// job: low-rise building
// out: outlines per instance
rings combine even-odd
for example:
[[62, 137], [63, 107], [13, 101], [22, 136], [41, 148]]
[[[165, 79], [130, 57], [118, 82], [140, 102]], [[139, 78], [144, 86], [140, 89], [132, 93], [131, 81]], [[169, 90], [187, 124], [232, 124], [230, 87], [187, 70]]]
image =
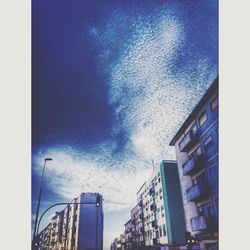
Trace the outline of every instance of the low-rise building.
[[186, 229], [196, 241], [199, 241], [201, 249], [208, 249], [213, 246], [215, 250], [218, 245], [218, 76], [211, 85], [177, 132], [170, 143], [171, 146], [175, 146], [176, 157], [178, 166], [178, 170], [181, 186], [185, 215]]

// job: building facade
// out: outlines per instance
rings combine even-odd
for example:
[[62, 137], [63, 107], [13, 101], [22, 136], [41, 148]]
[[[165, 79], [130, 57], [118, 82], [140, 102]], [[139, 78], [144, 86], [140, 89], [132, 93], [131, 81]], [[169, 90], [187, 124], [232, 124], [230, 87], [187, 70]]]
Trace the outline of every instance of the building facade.
[[125, 250], [125, 235], [121, 234], [119, 236], [115, 238], [113, 242], [111, 244], [110, 250]]
[[134, 208], [131, 211], [131, 216], [132, 232], [132, 237], [133, 249], [135, 249], [140, 246], [140, 238], [139, 221], [140, 220], [139, 213], [139, 207], [137, 203]]
[[182, 202], [180, 185], [178, 176], [177, 165], [175, 161], [164, 161], [156, 167], [151, 175], [137, 194], [138, 203], [142, 206], [142, 222], [144, 234], [144, 242], [145, 246], [164, 246], [168, 247], [175, 246], [185, 246], [185, 224], [183, 206]]
[[145, 235], [144, 218], [144, 212], [143, 208], [144, 202], [142, 193], [145, 187], [146, 183], [146, 181], [141, 187], [137, 193], [137, 206], [136, 221], [135, 219], [136, 225], [137, 245], [139, 248], [143, 248], [145, 245]]
[[130, 220], [126, 222], [124, 226], [125, 228], [124, 234], [125, 238], [125, 249], [133, 249], [133, 242], [132, 238], [133, 240], [132, 229], [132, 221], [130, 218]]
[[175, 146], [176, 157], [178, 166], [178, 170], [181, 186], [185, 215], [186, 229], [199, 243], [201, 249], [208, 249], [212, 246], [215, 250], [218, 245], [218, 77], [217, 77], [178, 131], [170, 143], [171, 146]]
[[38, 237], [39, 241], [38, 248], [40, 250], [46, 250], [50, 249], [53, 250], [97, 250], [103, 250], [103, 222], [102, 199], [102, 195], [95, 193], [82, 193], [80, 196], [74, 199], [61, 211], [56, 213], [52, 218], [52, 222], [43, 230], [39, 233]]

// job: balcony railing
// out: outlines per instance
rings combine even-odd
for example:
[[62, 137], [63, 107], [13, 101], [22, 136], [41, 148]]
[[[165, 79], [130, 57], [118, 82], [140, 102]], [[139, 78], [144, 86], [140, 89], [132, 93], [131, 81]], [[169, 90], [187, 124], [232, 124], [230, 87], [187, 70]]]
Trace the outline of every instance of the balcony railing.
[[179, 148], [181, 152], [186, 152], [191, 149], [191, 148], [196, 142], [198, 138], [198, 134], [197, 131], [190, 130], [183, 138], [180, 142], [179, 144]]
[[199, 156], [194, 155], [186, 161], [183, 165], [182, 167], [183, 169], [183, 175], [188, 175], [192, 174], [198, 170], [200, 169], [202, 163], [203, 155], [199, 155]]
[[156, 230], [158, 228], [157, 221], [155, 220], [151, 222], [152, 224], [152, 228], [153, 226]]
[[153, 187], [151, 187], [149, 191], [149, 195], [154, 196], [155, 194], [155, 188]]
[[140, 200], [138, 202], [139, 207], [142, 207], [143, 206], [143, 202], [144, 201]]
[[188, 189], [187, 190], [186, 192], [187, 196], [187, 200], [190, 201], [196, 201], [201, 198], [202, 198], [207, 195], [208, 195], [209, 192], [208, 187], [207, 185], [203, 183], [203, 184], [202, 184], [199, 183], [195, 184]]
[[156, 210], [156, 205], [155, 204], [151, 204], [150, 207], [150, 209], [151, 211]]
[[207, 229], [207, 225], [206, 221], [205, 216], [200, 216], [196, 217], [193, 217], [191, 220], [192, 231], [196, 231], [203, 230]]

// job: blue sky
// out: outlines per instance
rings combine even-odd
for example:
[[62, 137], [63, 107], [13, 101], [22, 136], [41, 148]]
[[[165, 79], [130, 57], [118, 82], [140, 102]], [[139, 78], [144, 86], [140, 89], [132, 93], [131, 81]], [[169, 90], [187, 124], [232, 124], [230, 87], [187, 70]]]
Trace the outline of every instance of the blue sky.
[[[77, 196], [82, 190], [102, 193], [104, 197], [105, 225], [104, 238], [105, 250], [109, 247], [111, 240], [123, 229], [123, 225], [129, 217], [129, 213], [136, 200], [136, 193], [152, 169], [152, 160], [159, 162], [164, 159], [174, 159], [174, 149], [168, 146], [173, 135], [212, 82], [218, 73], [218, 1], [157, 1], [153, 0], [141, 1], [65, 1], [33, 0], [32, 15], [32, 209], [34, 214], [36, 206], [42, 166], [44, 157], [52, 157], [53, 161], [47, 163], [45, 183], [41, 210], [58, 201], [68, 201]], [[43, 223], [48, 223], [50, 213]]]

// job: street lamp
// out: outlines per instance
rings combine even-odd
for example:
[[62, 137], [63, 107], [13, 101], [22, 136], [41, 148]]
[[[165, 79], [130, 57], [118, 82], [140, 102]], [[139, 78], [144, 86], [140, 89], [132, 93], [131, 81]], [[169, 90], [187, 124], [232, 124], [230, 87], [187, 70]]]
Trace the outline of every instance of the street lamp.
[[33, 240], [34, 241], [36, 234], [37, 223], [39, 212], [40, 206], [41, 196], [43, 188], [44, 175], [45, 171], [46, 162], [48, 161], [52, 161], [52, 158], [45, 158], [44, 161], [44, 163], [42, 175], [40, 186], [40, 188], [38, 202], [36, 214], [34, 229]]

